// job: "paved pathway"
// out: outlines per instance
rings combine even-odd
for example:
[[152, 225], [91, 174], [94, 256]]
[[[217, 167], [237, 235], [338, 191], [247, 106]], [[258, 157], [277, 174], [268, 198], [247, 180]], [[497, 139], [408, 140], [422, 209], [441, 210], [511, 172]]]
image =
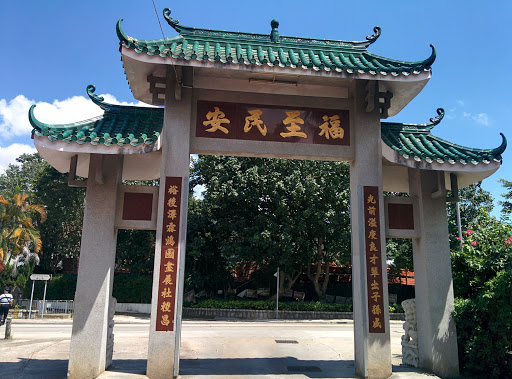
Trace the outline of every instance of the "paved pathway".
[[[180, 363], [180, 378], [185, 379], [227, 378], [231, 379], [280, 378], [290, 379], [321, 378], [357, 378], [354, 374], [352, 324], [349, 320], [243, 322], [227, 321], [185, 321], [182, 336], [182, 345]], [[0, 339], [0, 378], [66, 378], [71, 330], [71, 320], [13, 320], [13, 340]], [[114, 361], [112, 366], [99, 378], [145, 378], [149, 320], [143, 317], [116, 316]], [[401, 322], [391, 322], [393, 378], [437, 378], [400, 365], [400, 350]], [[4, 331], [3, 326], [0, 330], [2, 338]]]

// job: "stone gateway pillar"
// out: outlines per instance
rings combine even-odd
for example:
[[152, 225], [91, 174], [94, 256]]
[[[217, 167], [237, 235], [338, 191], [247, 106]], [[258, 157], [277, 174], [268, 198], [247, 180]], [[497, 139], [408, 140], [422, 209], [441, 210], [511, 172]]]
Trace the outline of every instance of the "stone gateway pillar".
[[[185, 258], [189, 171], [190, 159], [191, 89], [183, 89], [181, 96], [176, 96], [174, 73], [170, 67], [167, 77], [164, 118], [162, 134], [162, 156], [159, 199], [153, 280], [152, 304], [147, 367], [147, 374], [151, 379], [168, 378], [178, 375], [182, 299], [183, 295], [183, 278]], [[179, 210], [175, 215], [174, 210]]]
[[91, 154], [90, 158], [81, 245], [80, 262], [74, 305], [73, 323], [68, 370], [68, 377], [72, 379], [94, 378], [101, 374], [106, 368], [107, 352], [107, 341], [109, 330], [109, 310], [114, 276], [117, 234], [115, 223], [116, 208], [118, 189], [120, 185], [123, 165], [123, 155], [103, 155]]
[[421, 225], [421, 237], [413, 239], [413, 255], [415, 279], [415, 296], [417, 320], [418, 340], [419, 366], [442, 377], [454, 377], [459, 375], [456, 329], [452, 315], [454, 304], [448, 225], [446, 214], [446, 200], [445, 196], [434, 199], [432, 194], [439, 190], [444, 193], [444, 180], [438, 180], [440, 174], [435, 171], [426, 171], [409, 168], [410, 195], [419, 198], [418, 212]]
[[[380, 121], [379, 109], [375, 109], [371, 112], [365, 112], [365, 83], [357, 83], [356, 98], [355, 127], [353, 128], [355, 136], [355, 157], [350, 166], [351, 229], [352, 235], [352, 272], [355, 356], [356, 374], [362, 377], [379, 378], [387, 378], [392, 374], [389, 323], [389, 316], [386, 259], [383, 197], [382, 188], [382, 163]], [[367, 197], [364, 190], [369, 188], [376, 189], [377, 196], [373, 195], [370, 205]], [[372, 220], [366, 217], [370, 206], [379, 208], [372, 211]], [[373, 267], [376, 275], [370, 276]], [[373, 279], [370, 283], [367, 278]], [[369, 242], [373, 243], [371, 249]]]

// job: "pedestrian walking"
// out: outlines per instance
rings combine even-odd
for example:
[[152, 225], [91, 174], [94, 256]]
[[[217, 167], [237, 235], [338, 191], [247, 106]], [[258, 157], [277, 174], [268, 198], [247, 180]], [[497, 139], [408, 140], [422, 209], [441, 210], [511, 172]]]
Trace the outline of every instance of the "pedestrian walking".
[[11, 293], [10, 295], [10, 289], [9, 287], [5, 287], [2, 295], [0, 295], [0, 326], [4, 324], [8, 314], [10, 308], [12, 307], [13, 303], [13, 297]]

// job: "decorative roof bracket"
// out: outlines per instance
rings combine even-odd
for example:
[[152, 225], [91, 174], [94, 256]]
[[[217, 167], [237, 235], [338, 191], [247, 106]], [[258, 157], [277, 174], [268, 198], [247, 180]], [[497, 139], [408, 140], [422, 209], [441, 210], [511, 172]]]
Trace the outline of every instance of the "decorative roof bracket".
[[[151, 74], [147, 76], [147, 80], [150, 85], [149, 91], [152, 95], [152, 103], [155, 105], [164, 105], [165, 101], [166, 81], [166, 77], [158, 77]], [[163, 98], [159, 96], [159, 95], [163, 95]], [[157, 86], [158, 83], [161, 86]]]
[[381, 119], [385, 119], [389, 117], [388, 112], [391, 105], [390, 101], [393, 96], [393, 93], [389, 91], [383, 92], [379, 91], [379, 81], [368, 81], [365, 91], [367, 92], [365, 97], [366, 103], [366, 112], [372, 112], [377, 106], [379, 109]]
[[438, 199], [442, 197], [446, 196], [446, 188], [443, 182], [444, 178], [444, 171], [436, 171], [437, 177], [437, 190], [431, 194], [432, 199]]
[[459, 200], [457, 175], [454, 173], [450, 173], [450, 184], [451, 196], [447, 196], [446, 195], [446, 188], [442, 182], [444, 179], [444, 171], [437, 171], [437, 190], [431, 194], [432, 199], [438, 199], [442, 197], [446, 196], [446, 197], [446, 202], [458, 202]]
[[174, 66], [175, 73], [176, 77], [175, 86], [175, 100], [177, 101], [181, 101], [182, 97], [182, 66]]
[[76, 180], [76, 174], [78, 155], [75, 155], [71, 157], [70, 162], [70, 166], [68, 176], [68, 186], [71, 187], [87, 187], [87, 179], [83, 180]]
[[458, 186], [458, 179], [456, 174], [454, 173], [450, 173], [450, 174], [451, 196], [447, 197], [445, 201], [452, 203], [458, 202], [460, 201], [459, 197]]

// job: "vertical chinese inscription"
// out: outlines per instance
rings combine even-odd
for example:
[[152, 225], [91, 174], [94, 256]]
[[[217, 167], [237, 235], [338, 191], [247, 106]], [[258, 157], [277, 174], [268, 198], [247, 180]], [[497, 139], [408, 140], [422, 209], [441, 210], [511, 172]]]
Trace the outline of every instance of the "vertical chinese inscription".
[[369, 333], [385, 333], [384, 316], [383, 285], [382, 268], [381, 242], [380, 227], [379, 202], [379, 191], [377, 186], [364, 186], [363, 191], [365, 231], [366, 265], [368, 302], [369, 328]]
[[174, 322], [177, 272], [177, 263], [179, 248], [179, 234], [182, 179], [181, 177], [166, 177], [164, 191], [165, 189], [165, 199], [163, 217], [160, 270], [158, 293], [156, 331], [174, 331]]

